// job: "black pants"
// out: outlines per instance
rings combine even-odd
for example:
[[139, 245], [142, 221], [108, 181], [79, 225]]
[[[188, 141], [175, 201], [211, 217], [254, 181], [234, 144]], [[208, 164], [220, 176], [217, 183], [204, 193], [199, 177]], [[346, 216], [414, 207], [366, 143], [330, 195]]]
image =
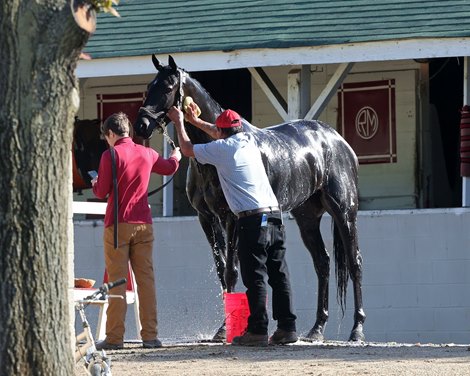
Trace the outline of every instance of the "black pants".
[[273, 318], [278, 321], [278, 328], [289, 331], [296, 331], [295, 323], [296, 317], [293, 313], [291, 291], [288, 268], [285, 259], [285, 232], [282, 220], [281, 213], [267, 214], [267, 225], [262, 226], [262, 214], [257, 214], [252, 216], [240, 218], [238, 222], [239, 248], [239, 256], [242, 279], [247, 291], [247, 296], [250, 309], [250, 316], [248, 320], [248, 331], [257, 334], [268, 334], [268, 317], [266, 308], [267, 288], [265, 280], [267, 275], [269, 284], [272, 288], [272, 300]]

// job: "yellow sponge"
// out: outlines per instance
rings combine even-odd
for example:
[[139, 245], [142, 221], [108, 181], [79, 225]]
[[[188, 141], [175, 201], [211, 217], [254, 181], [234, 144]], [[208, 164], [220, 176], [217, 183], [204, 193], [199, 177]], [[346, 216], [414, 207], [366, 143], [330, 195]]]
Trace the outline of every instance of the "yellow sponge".
[[[191, 103], [194, 103], [196, 107], [196, 117], [198, 117], [201, 115], [201, 111], [198, 105], [193, 101], [192, 97], [188, 96], [187, 95], [184, 99], [183, 104], [183, 110], [186, 114], [188, 111], [188, 108]], [[186, 119], [186, 115], [185, 114], [185, 117]]]

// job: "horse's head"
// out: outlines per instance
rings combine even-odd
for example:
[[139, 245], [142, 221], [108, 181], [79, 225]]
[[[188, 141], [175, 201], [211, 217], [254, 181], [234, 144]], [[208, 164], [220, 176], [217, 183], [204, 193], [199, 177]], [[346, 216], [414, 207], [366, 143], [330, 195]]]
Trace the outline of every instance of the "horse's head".
[[151, 137], [154, 130], [163, 132], [169, 121], [166, 115], [169, 109], [175, 105], [180, 107], [183, 97], [183, 90], [184, 78], [187, 74], [180, 68], [178, 68], [173, 58], [169, 55], [169, 65], [163, 66], [156, 57], [152, 54], [152, 61], [158, 72], [155, 78], [148, 86], [146, 99], [143, 105], [139, 110], [138, 116], [134, 124], [134, 130], [138, 135], [147, 139]]

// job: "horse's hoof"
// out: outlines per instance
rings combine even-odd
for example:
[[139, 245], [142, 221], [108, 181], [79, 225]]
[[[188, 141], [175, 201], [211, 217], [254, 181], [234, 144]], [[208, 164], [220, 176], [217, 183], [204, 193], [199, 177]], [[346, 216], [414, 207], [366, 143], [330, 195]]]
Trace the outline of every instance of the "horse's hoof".
[[324, 337], [322, 333], [319, 329], [312, 328], [309, 332], [305, 337], [302, 337], [302, 340], [305, 340], [309, 342], [322, 342], [324, 341]]
[[213, 342], [224, 342], [226, 339], [226, 330], [224, 326], [220, 328], [219, 328], [215, 335], [213, 336], [212, 341]]
[[363, 330], [356, 329], [352, 331], [349, 340], [351, 342], [365, 342], [365, 337], [362, 331]]

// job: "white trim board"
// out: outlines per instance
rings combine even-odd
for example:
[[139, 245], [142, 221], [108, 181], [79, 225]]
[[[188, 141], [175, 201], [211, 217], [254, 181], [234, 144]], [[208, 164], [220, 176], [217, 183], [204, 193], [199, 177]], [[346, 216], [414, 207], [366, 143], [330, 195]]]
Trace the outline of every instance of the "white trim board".
[[[444, 38], [440, 39], [417, 39], [345, 44], [336, 45], [275, 49], [254, 49], [238, 50], [227, 52], [220, 51], [181, 53], [170, 53], [175, 59], [178, 65], [189, 71], [202, 71], [257, 67], [310, 64], [325, 64], [378, 61], [463, 56], [470, 56], [470, 38]], [[81, 78], [155, 74], [156, 70], [149, 55], [142, 56], [79, 60], [75, 75]], [[162, 62], [166, 63], [168, 54], [156, 55]]]

